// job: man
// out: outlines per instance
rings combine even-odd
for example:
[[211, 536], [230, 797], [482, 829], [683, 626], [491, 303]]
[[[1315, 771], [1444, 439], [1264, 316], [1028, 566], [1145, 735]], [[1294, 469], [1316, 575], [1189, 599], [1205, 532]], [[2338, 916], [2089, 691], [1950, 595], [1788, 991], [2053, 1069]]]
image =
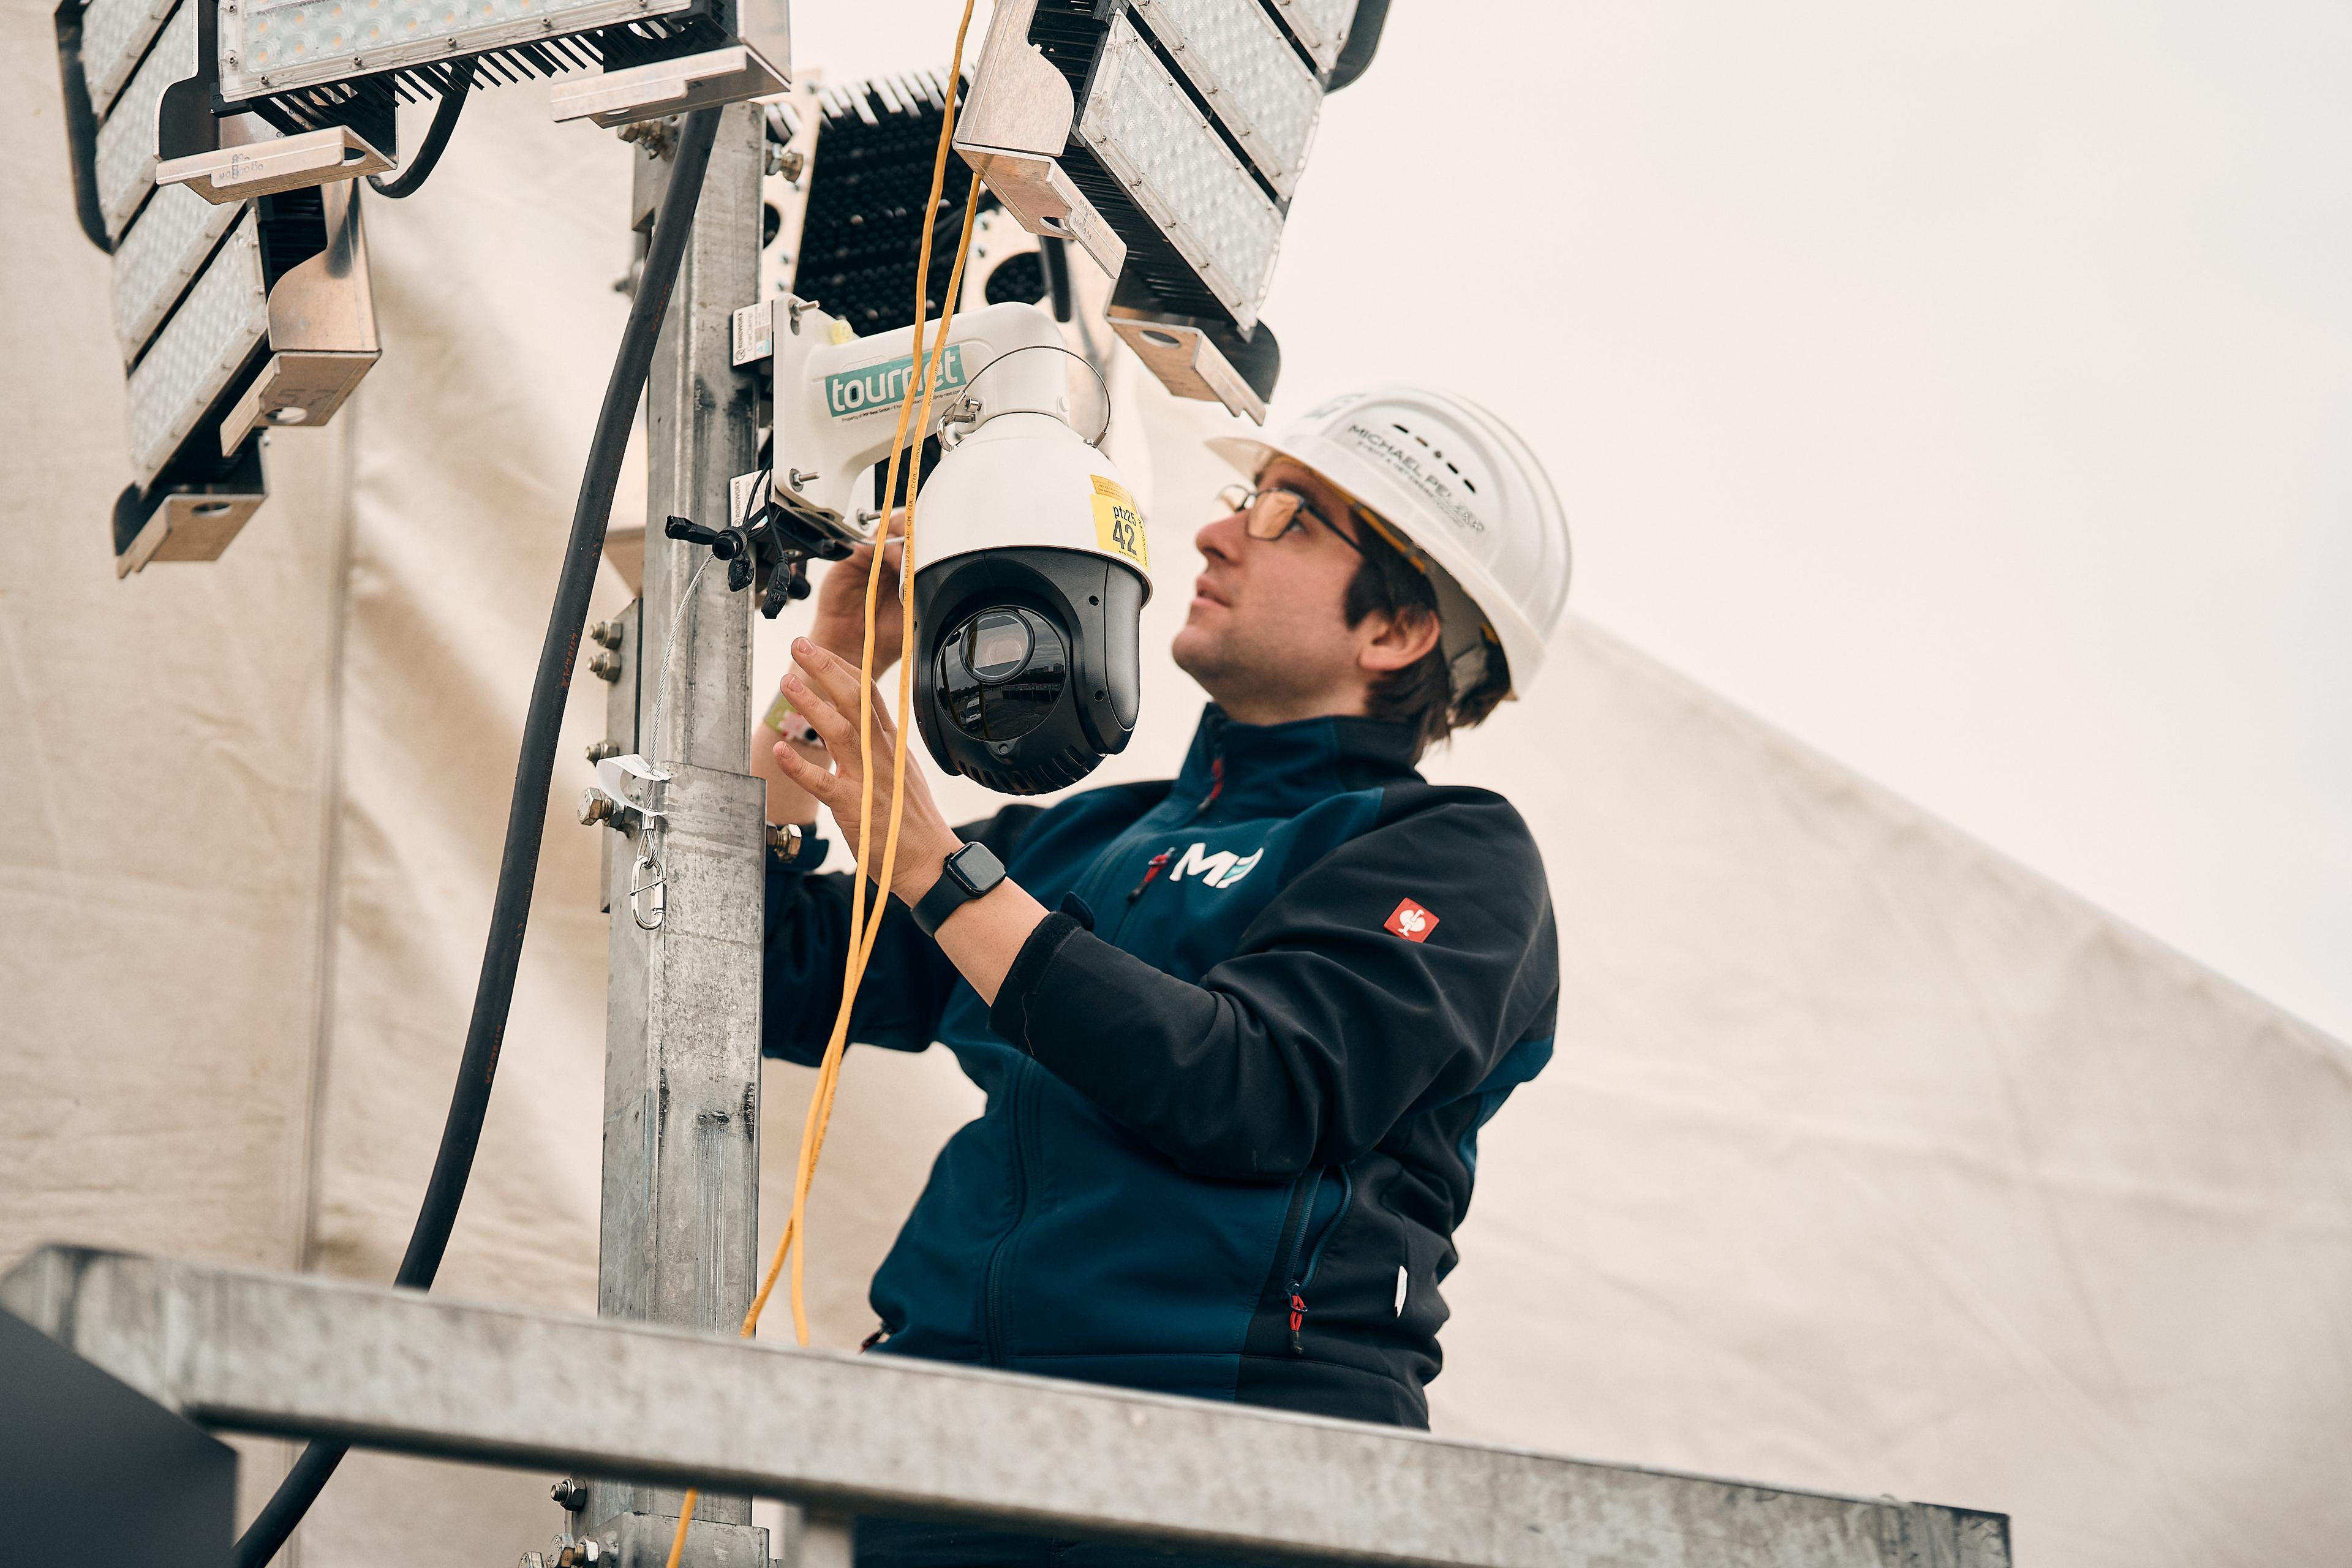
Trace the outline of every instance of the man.
[[[943, 1040], [988, 1097], [984, 1113], [952, 1137], [872, 1287], [877, 1351], [1423, 1427], [1454, 1232], [1470, 1201], [1478, 1127], [1549, 1058], [1558, 982], [1553, 916], [1535, 843], [1514, 808], [1490, 791], [1428, 784], [1412, 768], [1424, 749], [1528, 687], [1566, 597], [1567, 531], [1541, 466], [1499, 421], [1457, 398], [1393, 386], [1327, 403], [1275, 443], [1214, 443], [1252, 480], [1196, 538], [1206, 564], [1171, 652], [1212, 700], [1174, 781], [1107, 786], [951, 830], [910, 765], [893, 893], [849, 1037], [913, 1051]], [[853, 844], [890, 814], [887, 717], [877, 696], [875, 756], [859, 751], [856, 689], [868, 552], [829, 573], [783, 689], [823, 747], [759, 737], [773, 821], [813, 824], [822, 802]], [[841, 994], [850, 879], [807, 874], [824, 850], [808, 835], [796, 856], [772, 855], [767, 909], [768, 1051], [806, 1063], [819, 1057]], [[1109, 1550], [878, 1523], [861, 1528], [860, 1561], [937, 1563], [1127, 1561]], [[900, 652], [894, 580], [884, 583], [877, 671]], [[871, 818], [860, 819], [861, 778], [876, 773]]]

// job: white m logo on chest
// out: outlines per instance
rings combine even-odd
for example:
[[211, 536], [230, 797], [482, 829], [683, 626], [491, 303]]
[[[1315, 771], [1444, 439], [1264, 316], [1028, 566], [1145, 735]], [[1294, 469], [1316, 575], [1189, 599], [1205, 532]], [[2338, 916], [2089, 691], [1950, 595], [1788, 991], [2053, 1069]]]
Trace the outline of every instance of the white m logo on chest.
[[1194, 842], [1179, 859], [1171, 864], [1167, 875], [1171, 882], [1180, 881], [1189, 875], [1196, 877], [1207, 886], [1220, 889], [1231, 887], [1248, 874], [1259, 862], [1264, 853], [1263, 847], [1242, 858], [1229, 850], [1208, 854], [1202, 842]]

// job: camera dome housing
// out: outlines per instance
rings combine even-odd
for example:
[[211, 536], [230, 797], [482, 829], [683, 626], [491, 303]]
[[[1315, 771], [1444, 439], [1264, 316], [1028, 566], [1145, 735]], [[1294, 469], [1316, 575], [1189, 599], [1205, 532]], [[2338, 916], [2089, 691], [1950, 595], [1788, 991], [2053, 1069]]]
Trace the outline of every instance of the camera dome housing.
[[1150, 592], [1144, 523], [1115, 466], [1058, 416], [1030, 405], [989, 416], [982, 391], [971, 413], [978, 423], [946, 449], [917, 503], [917, 568], [913, 586], [916, 721], [935, 762], [1003, 794], [1035, 795], [1076, 783], [1130, 739], [1140, 708], [1139, 614]]

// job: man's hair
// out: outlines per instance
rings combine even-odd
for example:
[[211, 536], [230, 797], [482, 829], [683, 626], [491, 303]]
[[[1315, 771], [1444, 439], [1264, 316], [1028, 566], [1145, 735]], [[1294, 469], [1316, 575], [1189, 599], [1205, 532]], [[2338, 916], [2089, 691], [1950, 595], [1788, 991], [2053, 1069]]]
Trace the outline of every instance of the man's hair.
[[[1488, 640], [1484, 678], [1457, 700], [1452, 695], [1443, 640], [1415, 663], [1377, 678], [1368, 690], [1368, 712], [1372, 718], [1411, 723], [1416, 731], [1415, 757], [1447, 738], [1454, 730], [1475, 725], [1490, 714], [1510, 689], [1510, 679], [1501, 647]], [[1348, 587], [1342, 606], [1346, 623], [1352, 628], [1375, 611], [1408, 619], [1424, 615], [1435, 623], [1439, 614], [1433, 584], [1412, 562], [1360, 517], [1353, 520], [1363, 559]]]

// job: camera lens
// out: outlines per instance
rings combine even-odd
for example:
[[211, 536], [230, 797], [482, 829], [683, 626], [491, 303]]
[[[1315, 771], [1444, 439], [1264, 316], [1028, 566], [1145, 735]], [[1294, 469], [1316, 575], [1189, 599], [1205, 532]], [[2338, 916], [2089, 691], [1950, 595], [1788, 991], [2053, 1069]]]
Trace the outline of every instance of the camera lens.
[[964, 658], [972, 673], [983, 683], [997, 684], [1017, 676], [1028, 661], [1033, 647], [1032, 637], [1020, 616], [1013, 612], [1001, 610], [983, 613], [969, 623], [963, 637], [967, 644]]
[[1066, 641], [1045, 617], [1023, 607], [997, 606], [979, 611], [942, 641], [937, 655], [937, 691], [939, 702], [956, 727], [971, 737], [990, 742], [1011, 741], [1033, 731], [1051, 715], [1067, 682], [1069, 663]]

